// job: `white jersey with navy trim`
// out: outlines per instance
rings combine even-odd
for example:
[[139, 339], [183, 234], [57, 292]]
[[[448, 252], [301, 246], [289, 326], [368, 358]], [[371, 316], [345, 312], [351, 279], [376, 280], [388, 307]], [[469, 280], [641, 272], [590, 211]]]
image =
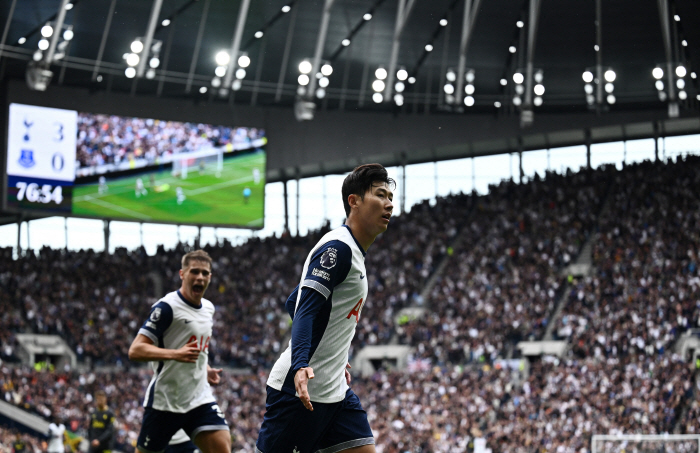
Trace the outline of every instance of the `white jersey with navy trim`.
[[[297, 323], [301, 316], [300, 299], [304, 288], [311, 288], [321, 294], [325, 300], [321, 300], [322, 306], [315, 308], [313, 322], [308, 361], [308, 366], [313, 368], [315, 377], [308, 382], [308, 392], [313, 402], [328, 403], [338, 402], [344, 399], [348, 388], [344, 373], [348, 359], [349, 348], [357, 326], [362, 308], [366, 301], [368, 289], [364, 259], [365, 254], [348, 227], [344, 225], [324, 235], [309, 253], [304, 265], [296, 297], [295, 315], [293, 323]], [[277, 390], [294, 393], [294, 363], [302, 363], [294, 355], [299, 348], [294, 344], [295, 334], [293, 325], [293, 334], [288, 346], [274, 365], [267, 382], [269, 386]]]
[[48, 434], [49, 438], [47, 449], [47, 453], [62, 453], [65, 451], [64, 444], [64, 434], [66, 430], [65, 426], [62, 424], [50, 423], [49, 428]]
[[196, 363], [185, 363], [172, 360], [150, 362], [155, 374], [148, 386], [143, 406], [169, 412], [185, 413], [201, 405], [215, 401], [211, 388], [207, 381], [208, 348], [212, 333], [214, 305], [206, 299], [201, 299], [201, 306], [197, 307], [186, 301], [179, 291], [174, 291], [164, 297], [152, 307], [149, 317], [138, 332], [152, 340], [157, 347], [169, 349], [178, 349], [187, 344], [196, 341], [200, 353]]

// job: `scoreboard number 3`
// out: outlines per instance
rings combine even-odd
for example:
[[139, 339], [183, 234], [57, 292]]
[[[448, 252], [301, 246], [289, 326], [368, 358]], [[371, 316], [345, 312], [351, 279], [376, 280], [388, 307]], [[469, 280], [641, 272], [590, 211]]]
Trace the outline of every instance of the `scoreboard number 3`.
[[35, 183], [17, 182], [15, 187], [18, 189], [17, 200], [21, 201], [25, 199], [30, 202], [38, 202], [47, 204], [53, 201], [57, 204], [59, 204], [63, 201], [62, 186], [56, 186], [55, 188], [48, 184], [45, 184], [41, 186]]

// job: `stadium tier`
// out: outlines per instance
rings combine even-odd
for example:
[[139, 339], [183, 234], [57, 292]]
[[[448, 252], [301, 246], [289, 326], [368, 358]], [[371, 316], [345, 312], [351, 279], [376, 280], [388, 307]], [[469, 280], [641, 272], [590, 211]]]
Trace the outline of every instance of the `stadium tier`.
[[[367, 262], [370, 296], [359, 323], [352, 353], [368, 345], [395, 343], [414, 346], [408, 370], [379, 369], [369, 377], [355, 377], [352, 385], [367, 410], [379, 452], [473, 452], [475, 438], [484, 438], [493, 452], [589, 453], [592, 434], [699, 432], [695, 363], [672, 352], [679, 334], [698, 324], [700, 295], [698, 271], [700, 204], [695, 188], [700, 180], [700, 158], [688, 157], [675, 162], [634, 164], [619, 171], [611, 167], [562, 175], [550, 174], [523, 184], [501, 183], [484, 196], [458, 195], [419, 205], [393, 220], [389, 231], [371, 247]], [[158, 294], [179, 286], [178, 261], [189, 246], [180, 247], [148, 256], [143, 250], [110, 254], [45, 249], [14, 260], [6, 249], [0, 262], [0, 339], [3, 364], [0, 375], [5, 400], [43, 416], [83, 422], [96, 389], [106, 390], [119, 423], [119, 444], [128, 450], [137, 433], [143, 409], [140, 405], [150, 374], [127, 361], [127, 347]], [[234, 435], [234, 451], [253, 451], [264, 408], [266, 374], [289, 337], [290, 323], [284, 304], [290, 290], [297, 284], [305, 256], [324, 231], [300, 237], [253, 239], [237, 248], [228, 243], [206, 247], [214, 261], [214, 280], [206, 295], [217, 306], [210, 362], [245, 369], [236, 374], [228, 370], [215, 393]], [[58, 333], [75, 349], [81, 362], [96, 367], [93, 371], [60, 370], [42, 372], [19, 366], [15, 332]], [[570, 340], [569, 348], [562, 358], [545, 356], [514, 367], [506, 361], [520, 339], [543, 339], [549, 326], [557, 337]], [[587, 242], [593, 247], [591, 275], [573, 277], [567, 272]], [[401, 308], [417, 305], [424, 307], [428, 315], [396, 325], [393, 318]], [[421, 298], [430, 280], [433, 288]]]

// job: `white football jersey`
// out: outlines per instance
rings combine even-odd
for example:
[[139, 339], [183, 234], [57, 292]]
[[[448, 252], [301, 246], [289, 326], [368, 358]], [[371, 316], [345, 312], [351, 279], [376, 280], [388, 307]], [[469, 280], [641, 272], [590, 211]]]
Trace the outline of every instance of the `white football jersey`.
[[177, 349], [196, 340], [200, 353], [196, 363], [185, 363], [172, 360], [150, 362], [155, 374], [148, 386], [143, 406], [165, 411], [184, 413], [201, 405], [215, 401], [211, 388], [207, 381], [208, 348], [212, 333], [214, 305], [204, 297], [200, 307], [195, 307], [185, 300], [178, 290], [168, 294], [152, 307], [149, 317], [138, 332], [152, 340], [157, 347], [169, 349]]
[[[310, 252], [303, 267], [295, 311], [299, 308], [299, 301], [304, 287], [315, 289], [326, 298], [327, 302], [317, 315], [314, 324], [311, 341], [311, 348], [308, 364], [314, 371], [315, 378], [308, 382], [308, 391], [312, 402], [329, 403], [343, 401], [348, 387], [344, 374], [346, 367], [350, 345], [360, 318], [360, 313], [366, 301], [368, 289], [364, 259], [365, 253], [347, 226], [343, 225], [323, 236]], [[274, 365], [267, 382], [270, 387], [281, 391], [294, 392], [292, 361], [293, 337], [288, 346]]]
[[63, 424], [59, 424], [51, 423], [49, 426], [49, 438], [47, 450], [50, 453], [64, 453], [65, 450], [64, 445], [64, 433], [66, 429]]

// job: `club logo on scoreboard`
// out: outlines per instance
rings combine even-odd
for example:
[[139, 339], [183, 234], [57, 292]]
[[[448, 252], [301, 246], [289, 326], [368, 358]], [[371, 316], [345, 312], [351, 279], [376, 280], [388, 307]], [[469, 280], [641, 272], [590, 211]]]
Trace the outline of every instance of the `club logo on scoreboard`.
[[28, 142], [30, 140], [29, 131], [30, 128], [33, 124], [33, 122], [29, 122], [25, 117], [24, 121], [24, 125], [26, 129], [25, 134], [23, 137], [24, 141]]
[[27, 149], [22, 149], [21, 152], [20, 158], [18, 159], [18, 163], [25, 168], [29, 168], [33, 167], [36, 163], [34, 157], [33, 150]]

